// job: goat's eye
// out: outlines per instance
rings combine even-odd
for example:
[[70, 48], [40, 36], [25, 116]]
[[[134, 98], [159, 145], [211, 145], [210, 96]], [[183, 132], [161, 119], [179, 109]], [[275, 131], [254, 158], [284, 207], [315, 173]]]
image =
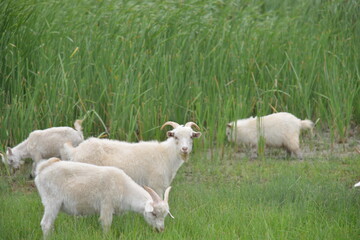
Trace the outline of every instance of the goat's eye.
[[158, 216], [153, 212], [152, 211], [152, 216], [154, 217]]
[[175, 138], [174, 136], [175, 140], [178, 140], [178, 137], [175, 136]]

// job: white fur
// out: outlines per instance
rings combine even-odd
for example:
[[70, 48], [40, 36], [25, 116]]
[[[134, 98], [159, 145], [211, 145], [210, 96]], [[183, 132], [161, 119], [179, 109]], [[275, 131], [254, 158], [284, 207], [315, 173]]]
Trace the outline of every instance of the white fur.
[[359, 187], [360, 186], [360, 182], [359, 182], [355, 184], [354, 187]]
[[148, 141], [136, 143], [131, 143], [114, 140], [90, 138], [80, 144], [78, 147], [74, 148], [68, 144], [65, 144], [65, 148], [72, 161], [89, 163], [101, 166], [114, 166], [123, 170], [136, 182], [141, 185], [151, 186], [161, 197], [165, 190], [171, 183], [181, 165], [187, 160], [189, 155], [192, 151], [193, 139], [201, 136], [201, 132], [194, 132], [190, 126], [183, 126], [173, 122], [172, 123], [177, 124], [173, 130], [167, 132], [168, 139], [162, 142], [154, 141]]
[[50, 233], [54, 222], [60, 210], [71, 215], [83, 215], [100, 214], [100, 221], [105, 232], [108, 231], [111, 225], [113, 214], [119, 214], [125, 211], [134, 211], [142, 214], [147, 222], [159, 231], [163, 231], [165, 218], [169, 212], [168, 197], [171, 186], [165, 191], [165, 199], [163, 200], [150, 188], [143, 188], [137, 184], [127, 175], [120, 169], [113, 167], [101, 167], [90, 164], [67, 161], [61, 161], [57, 158], [52, 158], [48, 160], [40, 163], [37, 168], [37, 174], [35, 181], [37, 188], [44, 206], [44, 213], [41, 223], [42, 230], [45, 237]]
[[36, 164], [42, 159], [47, 159], [51, 157], [61, 157], [62, 159], [66, 159], [65, 153], [63, 149], [63, 145], [67, 142], [71, 142], [75, 146], [79, 145], [84, 139], [81, 126], [82, 120], [76, 120], [74, 124], [76, 131], [72, 128], [68, 127], [54, 127], [42, 130], [36, 130], [30, 133], [27, 139], [22, 142], [13, 148], [8, 147], [5, 159], [3, 157], [3, 162], [7, 161], [10, 166], [15, 169], [19, 168], [22, 162], [21, 160], [27, 158], [31, 158], [33, 161], [33, 167], [31, 175], [34, 177], [35, 175]]
[[[272, 147], [284, 147], [289, 154], [293, 153], [300, 159], [302, 159], [302, 154], [299, 145], [299, 137], [301, 129], [309, 129], [313, 128], [313, 122], [309, 120], [301, 120], [289, 113], [284, 112], [280, 112], [261, 117], [260, 119], [252, 117], [247, 119], [243, 119], [227, 124], [226, 134], [229, 141], [248, 145], [252, 147], [253, 153], [252, 158], [257, 156], [256, 152], [260, 135], [263, 137], [267, 146]], [[234, 130], [236, 126], [236, 132]]]

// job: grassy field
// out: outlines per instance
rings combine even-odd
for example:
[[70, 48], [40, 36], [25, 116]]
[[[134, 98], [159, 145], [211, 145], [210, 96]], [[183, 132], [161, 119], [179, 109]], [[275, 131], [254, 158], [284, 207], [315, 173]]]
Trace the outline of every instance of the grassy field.
[[[245, 158], [240, 159], [236, 156], [227, 155], [222, 159], [211, 159], [201, 152], [197, 152], [180, 170], [172, 185], [173, 189], [170, 195], [170, 207], [175, 219], [167, 218], [164, 232], [160, 234], [153, 231], [145, 222], [141, 216], [133, 213], [115, 217], [109, 234], [104, 237], [97, 216], [83, 218], [70, 216], [60, 213], [55, 223], [55, 231], [51, 239], [260, 239], [285, 239], [346, 239], [351, 240], [360, 238], [360, 220], [359, 216], [360, 202], [360, 190], [352, 188], [355, 180], [359, 180], [359, 157], [354, 155], [341, 158], [308, 159], [302, 162], [292, 159], [270, 158], [252, 161]], [[32, 181], [23, 177], [31, 170], [29, 166], [15, 176], [1, 178], [0, 213], [0, 239], [41, 239], [41, 230], [39, 225], [43, 212], [41, 202]], [[227, 147], [228, 152], [233, 149]]]
[[[75, 119], [86, 118], [83, 124], [85, 137], [98, 136], [106, 131], [110, 138], [131, 141], [164, 139], [166, 134], [159, 129], [164, 122], [171, 120], [181, 123], [194, 120], [201, 128], [202, 137], [195, 142], [194, 152], [189, 162], [182, 167], [175, 179], [169, 203], [176, 220], [166, 219], [166, 232], [155, 234], [139, 216], [131, 213], [115, 218], [110, 236], [103, 236], [96, 217], [76, 218], [61, 214], [56, 222], [56, 229], [53, 239], [292, 239], [360, 239], [360, 191], [350, 187], [360, 179], [359, 149], [360, 98], [360, 4], [357, 0], [306, 1], [284, 0], [255, 1], [188, 0], [105, 1], [101, 0], [74, 1], [66, 0], [2, 0], [0, 6], [0, 152], [19, 143], [33, 130], [57, 126], [72, 125]], [[285, 158], [282, 151], [271, 151], [266, 153], [267, 158], [249, 161], [246, 152], [238, 153], [236, 148], [225, 141], [225, 124], [236, 119], [276, 112], [288, 111], [302, 119], [307, 118], [316, 122], [315, 136], [303, 135], [304, 162]], [[14, 175], [2, 164], [0, 170], [0, 239], [41, 239], [40, 222], [43, 210], [39, 197], [25, 167]]]

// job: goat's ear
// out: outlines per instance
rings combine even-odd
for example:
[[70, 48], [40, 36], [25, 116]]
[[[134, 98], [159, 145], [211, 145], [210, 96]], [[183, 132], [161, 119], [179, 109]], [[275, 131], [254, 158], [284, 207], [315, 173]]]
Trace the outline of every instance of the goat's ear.
[[232, 125], [233, 124], [229, 123], [226, 125], [228, 128], [232, 128]]
[[147, 201], [145, 205], [145, 212], [153, 212], [154, 210], [153, 206], [152, 205], [152, 201]]
[[197, 138], [201, 136], [201, 132], [193, 132], [192, 134], [192, 138]]
[[7, 155], [12, 155], [13, 153], [12, 154], [12, 149], [9, 147], [7, 147]]
[[168, 131], [167, 133], [167, 137], [174, 137], [174, 132], [172, 131]]

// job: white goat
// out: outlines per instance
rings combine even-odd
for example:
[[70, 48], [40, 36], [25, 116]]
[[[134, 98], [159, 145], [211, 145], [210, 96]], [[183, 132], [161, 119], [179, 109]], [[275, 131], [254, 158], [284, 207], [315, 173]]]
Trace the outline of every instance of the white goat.
[[257, 149], [260, 135], [265, 141], [266, 146], [273, 147], [283, 147], [287, 150], [288, 154], [294, 153], [299, 159], [302, 159], [302, 154], [299, 145], [299, 137], [301, 129], [312, 129], [314, 124], [309, 120], [301, 120], [289, 113], [283, 112], [268, 115], [260, 118], [254, 117], [239, 120], [227, 124], [226, 133], [227, 137], [230, 142], [235, 142], [239, 144], [244, 144], [252, 146], [252, 158], [257, 158]]
[[37, 168], [37, 174], [35, 181], [37, 188], [44, 206], [44, 213], [41, 223], [42, 230], [45, 237], [49, 234], [57, 215], [60, 210], [71, 215], [83, 215], [100, 214], [100, 219], [104, 232], [107, 232], [111, 226], [113, 214], [119, 214], [125, 211], [129, 210], [143, 214], [146, 221], [158, 231], [164, 231], [164, 219], [168, 214], [172, 217], [169, 211], [168, 196], [171, 187], [168, 187], [165, 192], [165, 197], [163, 201], [151, 188], [147, 187], [142, 188], [120, 169], [113, 167], [101, 167], [90, 164], [67, 161], [61, 161], [57, 158], [52, 158], [48, 160], [40, 163]]
[[114, 166], [123, 170], [136, 182], [140, 185], [145, 185], [151, 187], [162, 197], [164, 191], [171, 183], [181, 165], [187, 160], [192, 150], [193, 138], [201, 137], [201, 133], [193, 131], [191, 127], [199, 128], [195, 123], [191, 122], [186, 123], [185, 126], [169, 121], [164, 124], [161, 128], [162, 130], [167, 124], [175, 128], [167, 133], [168, 140], [162, 142], [154, 141], [150, 141], [135, 143], [131, 143], [114, 140], [90, 138], [80, 144], [78, 147], [74, 148], [69, 144], [65, 144], [65, 150], [72, 161], [89, 163], [101, 166]]
[[75, 146], [79, 145], [84, 139], [81, 126], [82, 120], [76, 120], [74, 124], [75, 129], [68, 127], [54, 127], [42, 130], [36, 130], [30, 133], [27, 139], [22, 142], [13, 148], [8, 147], [5, 158], [2, 154], [2, 159], [5, 164], [7, 158], [7, 162], [13, 169], [18, 169], [23, 162], [22, 159], [29, 158], [33, 159], [33, 166], [31, 174], [32, 177], [35, 177], [35, 173], [36, 165], [39, 161], [43, 159], [47, 159], [51, 157], [60, 157], [64, 159], [68, 158], [63, 154], [65, 154], [63, 146], [65, 142], [71, 142]]

